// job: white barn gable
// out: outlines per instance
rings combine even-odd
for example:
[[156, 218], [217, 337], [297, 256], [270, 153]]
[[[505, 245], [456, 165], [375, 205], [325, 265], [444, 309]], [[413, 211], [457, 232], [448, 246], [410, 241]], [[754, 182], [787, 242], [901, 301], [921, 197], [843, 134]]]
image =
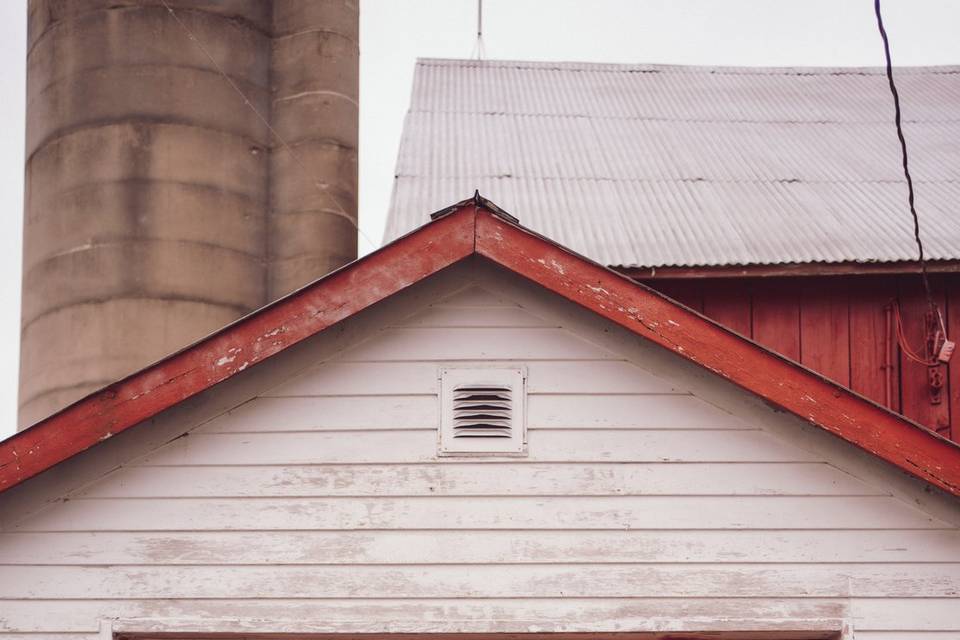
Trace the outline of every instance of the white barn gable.
[[[957, 501], [790, 415], [775, 411], [721, 379], [511, 274], [474, 261], [453, 266], [154, 420], [0, 496], [0, 640], [79, 640], [112, 633], [495, 633], [711, 631], [799, 631], [820, 637], [960, 639], [960, 509]], [[439, 369], [458, 366], [523, 368], [527, 451], [523, 457], [438, 456]], [[65, 492], [71, 476], [90, 480]]]

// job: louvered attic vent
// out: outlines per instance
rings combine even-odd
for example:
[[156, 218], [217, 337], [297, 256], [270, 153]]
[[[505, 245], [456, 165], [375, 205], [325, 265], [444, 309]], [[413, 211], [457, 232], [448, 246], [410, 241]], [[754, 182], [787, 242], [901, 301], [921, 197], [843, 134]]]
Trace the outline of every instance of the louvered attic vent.
[[512, 430], [511, 409], [511, 388], [503, 386], [486, 386], [460, 385], [453, 389], [453, 438], [471, 437], [510, 438]]
[[474, 369], [444, 368], [440, 372], [442, 414], [439, 451], [441, 455], [523, 455], [525, 451], [524, 373], [521, 369], [481, 368]]

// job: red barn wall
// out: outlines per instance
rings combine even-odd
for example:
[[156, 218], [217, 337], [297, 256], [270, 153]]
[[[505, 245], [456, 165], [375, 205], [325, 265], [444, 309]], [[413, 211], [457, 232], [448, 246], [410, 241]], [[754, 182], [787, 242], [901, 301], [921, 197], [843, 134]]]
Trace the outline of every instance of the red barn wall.
[[[944, 379], [939, 403], [932, 398], [927, 367], [908, 360], [899, 350], [893, 330], [888, 335], [886, 307], [891, 300], [899, 299], [907, 340], [913, 349], [922, 353], [925, 338], [924, 317], [927, 308], [919, 275], [790, 276], [742, 278], [677, 278], [642, 280], [649, 285], [726, 326], [865, 395], [950, 438], [960, 439], [960, 354], [951, 365], [938, 368]], [[956, 341], [960, 335], [960, 274], [938, 274], [931, 276], [935, 297], [945, 316], [950, 337]], [[885, 350], [890, 347], [892, 393], [886, 394]]]

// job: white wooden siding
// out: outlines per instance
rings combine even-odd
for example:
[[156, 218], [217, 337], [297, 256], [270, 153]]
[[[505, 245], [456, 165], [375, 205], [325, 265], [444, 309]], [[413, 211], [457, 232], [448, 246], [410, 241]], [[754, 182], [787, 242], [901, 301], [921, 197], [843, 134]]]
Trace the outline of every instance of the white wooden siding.
[[565, 462], [559, 463], [499, 462], [495, 468], [488, 464], [448, 462], [442, 464], [330, 465], [205, 466], [193, 468], [188, 476], [179, 466], [130, 467], [124, 474], [122, 483], [100, 483], [76, 493], [73, 499], [107, 497], [146, 498], [235, 497], [444, 496], [469, 496], [662, 495], [671, 496], [700, 495], [813, 495], [862, 496], [885, 495], [881, 489], [869, 485], [825, 463], [751, 463], [755, 473], [744, 475], [740, 463], [681, 463]]
[[[593, 333], [569, 326], [562, 304], [473, 288], [378, 330], [370, 339], [275, 386], [32, 516], [6, 521], [0, 537], [0, 640], [93, 639], [104, 621], [116, 630], [155, 632], [440, 632], [838, 629], [851, 624], [859, 640], [960, 640], [960, 530], [953, 521], [913, 505], [852, 463], [848, 469], [774, 427], [787, 419], [775, 413], [733, 415], [697, 391], [678, 363], [649, 372], [631, 355], [600, 346], [605, 324], [596, 321]], [[529, 457], [521, 459], [437, 459], [437, 363], [520, 362], [528, 368]]]

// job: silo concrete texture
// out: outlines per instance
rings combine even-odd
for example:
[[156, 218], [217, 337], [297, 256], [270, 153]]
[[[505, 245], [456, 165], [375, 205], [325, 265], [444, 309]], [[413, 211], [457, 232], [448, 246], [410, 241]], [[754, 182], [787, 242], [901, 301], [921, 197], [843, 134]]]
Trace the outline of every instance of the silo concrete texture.
[[[344, 82], [324, 88], [322, 73], [311, 68], [331, 64], [329, 48], [301, 46], [296, 60], [281, 65], [282, 41], [303, 32], [345, 31], [356, 45], [357, 5], [351, 1], [187, 0], [160, 0], [30, 0], [28, 13], [27, 142], [19, 424], [23, 427], [164, 356], [355, 257], [356, 237], [337, 223], [292, 223], [288, 220], [316, 206], [301, 183], [323, 185], [340, 196], [344, 211], [356, 216], [356, 91], [348, 109], [307, 100], [308, 94], [341, 93]], [[359, 56], [355, 47], [341, 49], [353, 57], [338, 67], [356, 83]], [[300, 163], [292, 162], [260, 116], [283, 134]], [[336, 158], [313, 149], [321, 139], [344, 142]], [[254, 109], [244, 102], [221, 71], [247, 96]], [[310, 113], [327, 117], [321, 126], [310, 121]], [[313, 6], [312, 11], [295, 11], [284, 5]], [[282, 235], [292, 235], [297, 246], [286, 246]], [[272, 276], [273, 266], [294, 278]]]
[[275, 299], [356, 258], [357, 161], [359, 74], [359, 22], [355, 4], [339, 2], [306, 2], [302, 0], [275, 0], [272, 69], [273, 101], [273, 129], [288, 145], [275, 145], [271, 160], [271, 215], [268, 280], [268, 295]]

